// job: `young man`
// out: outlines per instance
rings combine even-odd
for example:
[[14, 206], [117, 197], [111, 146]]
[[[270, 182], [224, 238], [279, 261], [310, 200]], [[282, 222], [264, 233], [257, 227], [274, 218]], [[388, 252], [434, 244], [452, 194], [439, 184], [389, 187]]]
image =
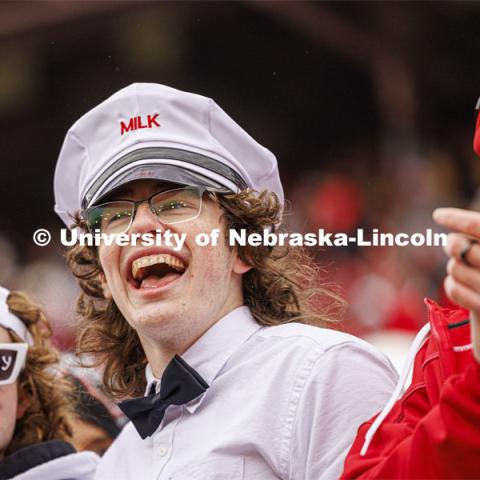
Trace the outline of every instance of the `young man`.
[[[459, 233], [451, 234], [445, 250], [450, 257], [445, 284], [445, 291], [451, 300], [466, 308], [446, 309], [427, 299], [428, 322], [416, 338], [411, 352], [415, 355], [412, 383], [400, 399], [401, 390], [397, 390], [380, 415], [363, 424], [359, 429], [357, 437], [347, 457], [342, 478], [480, 478], [480, 470], [480, 248], [476, 243], [480, 237], [480, 213], [455, 209], [437, 209], [432, 216], [437, 223]], [[475, 151], [480, 155], [480, 130], [478, 120], [474, 144]]]
[[[228, 229], [253, 233], [277, 229], [282, 220], [283, 192], [275, 156], [257, 143], [210, 99], [156, 84], [135, 84], [121, 90], [79, 119], [67, 134], [55, 172], [55, 208], [66, 224], [102, 234], [129, 234], [129, 245], [103, 244], [96, 248], [77, 245], [68, 254], [69, 263], [83, 290], [77, 306], [82, 320], [78, 351], [91, 354], [104, 369], [104, 388], [118, 399], [126, 399], [119, 405], [131, 420], [105, 455], [97, 472], [96, 479], [309, 479], [334, 478], [340, 474], [344, 456], [359, 423], [381, 406], [392, 391], [397, 376], [385, 358], [363, 341], [337, 331], [305, 325], [309, 323], [326, 326], [334, 318], [326, 312], [316, 311], [312, 305], [328, 299], [335, 304], [335, 295], [315, 285], [319, 278], [310, 258], [299, 248], [229, 245]], [[133, 239], [145, 234], [157, 234], [162, 241], [175, 235], [179, 243], [148, 246], [133, 244]], [[199, 235], [220, 231], [216, 244], [199, 245]]]
[[20, 292], [9, 292], [0, 286], [0, 479], [34, 480], [39, 479], [60, 480], [65, 479], [92, 480], [99, 456], [91, 452], [76, 453], [71, 444], [71, 431], [70, 420], [73, 414], [73, 400], [71, 394], [71, 385], [58, 375], [58, 355], [49, 341], [51, 329], [42, 311]]

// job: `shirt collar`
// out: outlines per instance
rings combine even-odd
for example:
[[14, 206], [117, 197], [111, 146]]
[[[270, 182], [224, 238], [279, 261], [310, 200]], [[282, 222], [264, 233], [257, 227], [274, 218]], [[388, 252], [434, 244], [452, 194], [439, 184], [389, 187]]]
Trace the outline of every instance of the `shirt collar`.
[[[235, 309], [219, 320], [202, 335], [181, 357], [197, 371], [210, 386], [228, 360], [239, 347], [258, 330], [262, 328], [255, 320], [248, 307], [242, 306]], [[154, 376], [151, 367], [148, 362], [145, 372], [147, 382], [146, 395], [150, 392], [150, 388], [154, 385], [157, 393], [160, 388], [160, 380]], [[185, 406], [191, 414], [196, 410], [203, 400], [205, 393]]]
[[160, 385], [160, 380], [154, 376], [153, 372], [151, 368], [150, 363], [147, 363], [145, 371], [146, 380], [147, 384], [144, 396], [147, 396], [150, 392], [151, 387], [155, 385], [155, 392], [158, 393]]

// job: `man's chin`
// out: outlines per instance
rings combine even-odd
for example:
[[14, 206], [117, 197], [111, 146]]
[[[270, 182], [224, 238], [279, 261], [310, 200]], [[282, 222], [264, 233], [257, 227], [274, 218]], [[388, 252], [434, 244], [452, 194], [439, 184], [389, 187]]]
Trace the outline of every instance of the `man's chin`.
[[157, 334], [176, 323], [178, 326], [178, 318], [179, 314], [178, 307], [178, 302], [169, 302], [163, 301], [161, 302], [152, 302], [146, 305], [136, 308], [130, 318], [129, 322], [135, 330], [146, 334], [157, 333]]

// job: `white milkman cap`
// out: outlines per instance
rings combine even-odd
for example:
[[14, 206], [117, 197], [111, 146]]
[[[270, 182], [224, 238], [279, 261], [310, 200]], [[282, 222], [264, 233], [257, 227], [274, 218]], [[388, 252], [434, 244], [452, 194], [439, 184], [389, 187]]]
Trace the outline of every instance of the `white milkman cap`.
[[268, 190], [275, 193], [283, 205], [284, 197], [275, 156], [251, 137], [211, 99], [158, 84], [135, 83], [119, 91], [81, 117], [67, 132], [56, 167], [54, 182], [55, 210], [68, 227], [72, 223], [70, 215], [79, 210], [83, 211], [120, 186], [130, 181], [140, 179], [158, 179], [186, 185], [202, 185], [218, 191], [237, 192], [249, 188], [259, 191]]
[[32, 344], [32, 338], [25, 324], [16, 316], [10, 312], [8, 306], [7, 302], [7, 298], [10, 292], [6, 289], [0, 286], [0, 326], [4, 328], [12, 330], [15, 334], [19, 336], [24, 342]]

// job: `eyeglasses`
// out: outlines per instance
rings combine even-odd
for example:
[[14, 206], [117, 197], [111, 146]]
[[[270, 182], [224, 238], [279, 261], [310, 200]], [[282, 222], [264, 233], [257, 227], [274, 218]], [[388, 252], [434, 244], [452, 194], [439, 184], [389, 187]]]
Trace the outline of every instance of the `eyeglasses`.
[[14, 383], [17, 379], [19, 374], [25, 363], [28, 347], [28, 343], [0, 343], [0, 386]]
[[152, 213], [156, 215], [161, 222], [169, 225], [181, 223], [193, 220], [200, 215], [203, 195], [208, 188], [197, 186], [179, 188], [156, 193], [149, 197], [138, 201], [124, 200], [117, 200], [93, 206], [86, 210], [83, 215], [88, 227], [91, 232], [97, 232], [109, 234], [121, 234], [127, 232], [134, 220], [139, 205], [147, 202]]

